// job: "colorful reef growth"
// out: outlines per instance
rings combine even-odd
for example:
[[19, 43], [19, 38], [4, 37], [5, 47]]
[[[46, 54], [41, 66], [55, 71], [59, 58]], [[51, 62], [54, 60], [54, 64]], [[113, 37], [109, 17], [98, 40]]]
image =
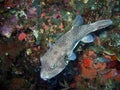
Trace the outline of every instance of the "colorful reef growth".
[[[0, 0], [0, 90], [120, 90], [120, 1], [118, 0]], [[90, 33], [91, 37], [86, 40], [91, 40], [92, 42], [87, 43], [80, 41], [77, 45], [73, 52], [74, 52], [76, 56], [76, 60], [72, 61], [67, 65], [63, 71], [51, 79], [44, 81], [40, 76], [41, 67], [41, 63], [40, 58], [46, 53], [49, 48], [52, 48], [52, 45], [62, 36], [71, 29], [74, 24], [81, 23], [78, 25], [90, 24], [97, 21], [102, 20], [106, 20], [104, 19], [108, 19], [114, 22], [110, 26], [98, 31]], [[74, 20], [76, 16], [81, 16], [81, 21], [78, 22]], [[57, 67], [55, 63], [51, 69], [55, 69]]]

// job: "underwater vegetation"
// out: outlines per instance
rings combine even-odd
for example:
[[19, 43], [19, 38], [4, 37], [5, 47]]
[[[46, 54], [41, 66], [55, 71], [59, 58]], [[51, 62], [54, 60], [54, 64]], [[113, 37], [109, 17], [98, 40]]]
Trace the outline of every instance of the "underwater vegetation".
[[[120, 1], [118, 0], [0, 0], [0, 90], [119, 90], [120, 88]], [[97, 21], [102, 20], [109, 19], [114, 23], [110, 26], [98, 31], [90, 33], [89, 38], [85, 38], [80, 41], [92, 41], [89, 43], [81, 42], [76, 45], [76, 48], [74, 48], [74, 52], [76, 56], [76, 60], [70, 62], [63, 71], [53, 78], [46, 81], [41, 78], [40, 75], [41, 67], [41, 63], [40, 59], [55, 42], [75, 25], [90, 24]], [[81, 21], [75, 20], [75, 17], [80, 20]], [[56, 68], [55, 64], [52, 68]], [[49, 59], [51, 62], [53, 61]]]

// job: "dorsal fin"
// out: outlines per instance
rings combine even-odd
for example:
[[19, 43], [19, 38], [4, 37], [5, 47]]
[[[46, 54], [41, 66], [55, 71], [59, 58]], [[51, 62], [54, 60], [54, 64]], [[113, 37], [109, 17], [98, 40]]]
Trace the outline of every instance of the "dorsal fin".
[[79, 26], [83, 25], [84, 21], [82, 16], [81, 15], [77, 15], [75, 19], [72, 24], [72, 27]]

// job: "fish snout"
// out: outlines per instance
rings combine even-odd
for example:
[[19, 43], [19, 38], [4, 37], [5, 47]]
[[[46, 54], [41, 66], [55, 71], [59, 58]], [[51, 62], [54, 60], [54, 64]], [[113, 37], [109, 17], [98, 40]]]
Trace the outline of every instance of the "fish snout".
[[44, 81], [45, 79], [45, 81], [49, 79], [49, 76], [44, 73], [41, 73], [40, 76]]

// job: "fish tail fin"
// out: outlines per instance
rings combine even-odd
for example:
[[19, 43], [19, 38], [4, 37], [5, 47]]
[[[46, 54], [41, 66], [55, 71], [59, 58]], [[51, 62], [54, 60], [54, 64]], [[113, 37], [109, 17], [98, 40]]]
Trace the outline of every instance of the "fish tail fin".
[[108, 19], [104, 20], [100, 20], [95, 22], [96, 23], [92, 23], [89, 25], [92, 25], [95, 29], [92, 31], [96, 31], [96, 30], [105, 28], [112, 24], [112, 20]]

